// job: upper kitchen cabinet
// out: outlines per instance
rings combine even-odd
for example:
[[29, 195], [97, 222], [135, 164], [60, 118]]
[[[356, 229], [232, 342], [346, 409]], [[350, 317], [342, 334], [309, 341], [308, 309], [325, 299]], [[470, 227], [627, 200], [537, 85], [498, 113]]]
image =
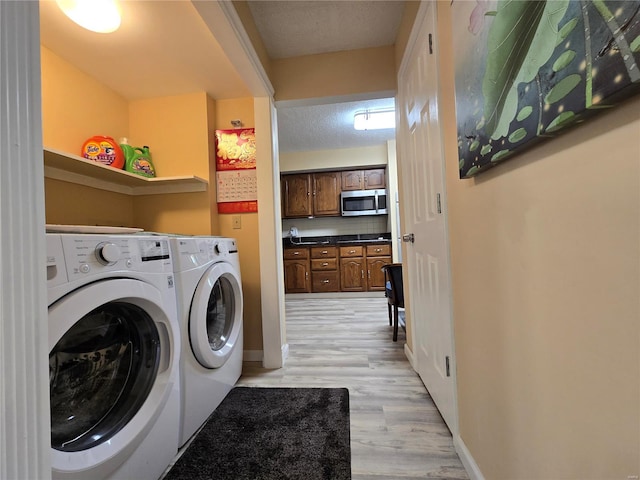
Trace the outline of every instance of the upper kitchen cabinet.
[[294, 175], [286, 175], [282, 177], [283, 217], [287, 218], [304, 217], [312, 216], [311, 189], [311, 174], [296, 174]]
[[333, 216], [340, 215], [341, 175], [337, 172], [313, 173], [313, 189], [312, 198], [314, 216]]
[[375, 189], [384, 189], [386, 185], [384, 168], [377, 169], [355, 170], [347, 171], [343, 171], [341, 176], [342, 184], [342, 190], [345, 191]]
[[320, 172], [304, 174], [291, 174], [282, 176], [283, 218], [292, 218], [318, 216], [340, 216], [340, 203], [341, 181], [340, 172]]

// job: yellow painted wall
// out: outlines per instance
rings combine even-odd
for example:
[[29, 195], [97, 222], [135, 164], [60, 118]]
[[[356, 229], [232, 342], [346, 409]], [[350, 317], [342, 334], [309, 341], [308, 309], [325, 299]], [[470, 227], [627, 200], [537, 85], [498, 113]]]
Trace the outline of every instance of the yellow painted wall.
[[[209, 160], [214, 153], [212, 140], [209, 135], [215, 112], [215, 102], [204, 93], [142, 100], [130, 103], [92, 77], [82, 72], [42, 46], [42, 86], [43, 142], [45, 146], [78, 155], [84, 140], [96, 134], [111, 136], [117, 141], [126, 136], [133, 146], [149, 145], [158, 176], [196, 175], [208, 180], [210, 175]], [[211, 195], [215, 198], [215, 181], [206, 192], [141, 196], [134, 197], [47, 178], [45, 183], [47, 223], [130, 226], [140, 227], [147, 230], [188, 234], [218, 234], [217, 214], [210, 211]]]
[[382, 144], [374, 146], [358, 148], [332, 149], [313, 151], [289, 152], [281, 152], [279, 158], [281, 172], [309, 171], [314, 170], [351, 168], [375, 166], [385, 166], [388, 162], [387, 144]]
[[[209, 180], [210, 170], [209, 109], [211, 105], [205, 92], [192, 94], [132, 101], [129, 106], [130, 118], [129, 144], [136, 146], [149, 145], [157, 176], [167, 177], [186, 175], [194, 175]], [[214, 233], [210, 214], [211, 194], [215, 200], [215, 182], [210, 182], [208, 192], [141, 196], [134, 200], [135, 221], [140, 227], [150, 230], [174, 233], [208, 235]]]
[[[129, 114], [126, 100], [51, 52], [45, 46], [41, 48], [43, 144], [47, 147], [79, 155], [84, 141], [93, 135], [111, 135], [117, 140], [129, 131]], [[46, 178], [45, 183], [46, 211], [46, 223], [127, 226], [135, 226], [133, 215], [132, 198], [126, 195], [88, 188], [84, 186]]]
[[[258, 213], [246, 213], [234, 215], [224, 214], [219, 215], [220, 235], [237, 239], [240, 258], [244, 300], [244, 349], [251, 351], [263, 351], [262, 330], [261, 300], [260, 277], [260, 261], [259, 250]], [[241, 98], [243, 99], [220, 100], [216, 101], [216, 121], [217, 129], [231, 129], [230, 120], [239, 119], [243, 122], [243, 128], [254, 128], [254, 98]], [[241, 229], [234, 229], [232, 222], [234, 216], [240, 217], [241, 223]]]
[[393, 46], [388, 46], [297, 57], [284, 59], [272, 60], [271, 79], [275, 92], [275, 101], [354, 95], [358, 94], [396, 91], [395, 55]]
[[117, 141], [121, 137], [127, 135], [129, 130], [129, 120], [128, 103], [125, 99], [103, 85], [94, 78], [77, 69], [45, 47], [41, 47], [42, 104], [43, 142], [46, 147], [52, 148], [79, 155], [84, 141], [93, 135], [110, 135]]
[[640, 96], [627, 100], [624, 104], [473, 179], [459, 180], [454, 103], [450, 1], [438, 2], [438, 16], [442, 102], [439, 109], [443, 119], [452, 267], [454, 321], [461, 437], [486, 479], [627, 479], [640, 474], [640, 184]]

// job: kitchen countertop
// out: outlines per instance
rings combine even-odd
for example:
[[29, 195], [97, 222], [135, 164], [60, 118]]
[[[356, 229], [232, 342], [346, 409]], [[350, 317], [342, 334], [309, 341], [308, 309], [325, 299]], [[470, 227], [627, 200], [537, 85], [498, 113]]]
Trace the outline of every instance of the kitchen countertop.
[[360, 244], [364, 245], [373, 243], [380, 244], [391, 243], [391, 238], [390, 233], [383, 233], [379, 234], [363, 234], [349, 235], [327, 236], [305, 237], [289, 237], [283, 238], [283, 246], [284, 248], [332, 245], [338, 246], [343, 245], [355, 245]]

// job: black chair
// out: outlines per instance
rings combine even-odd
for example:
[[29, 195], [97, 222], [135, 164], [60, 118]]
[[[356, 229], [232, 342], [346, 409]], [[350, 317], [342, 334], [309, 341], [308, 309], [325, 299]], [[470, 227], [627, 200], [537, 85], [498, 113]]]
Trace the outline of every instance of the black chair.
[[385, 275], [385, 295], [388, 302], [389, 324], [392, 325], [392, 306], [393, 308], [393, 342], [397, 341], [399, 320], [399, 308], [404, 308], [404, 298], [402, 272], [402, 263], [386, 264], [382, 268]]

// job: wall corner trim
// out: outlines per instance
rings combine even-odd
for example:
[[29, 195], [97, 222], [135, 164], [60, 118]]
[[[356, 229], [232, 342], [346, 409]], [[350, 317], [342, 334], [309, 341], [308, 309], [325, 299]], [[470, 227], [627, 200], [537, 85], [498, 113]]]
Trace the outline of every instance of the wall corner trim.
[[459, 434], [454, 436], [453, 441], [455, 449], [459, 456], [461, 461], [471, 480], [486, 480], [479, 467], [475, 461], [471, 453], [466, 446]]

